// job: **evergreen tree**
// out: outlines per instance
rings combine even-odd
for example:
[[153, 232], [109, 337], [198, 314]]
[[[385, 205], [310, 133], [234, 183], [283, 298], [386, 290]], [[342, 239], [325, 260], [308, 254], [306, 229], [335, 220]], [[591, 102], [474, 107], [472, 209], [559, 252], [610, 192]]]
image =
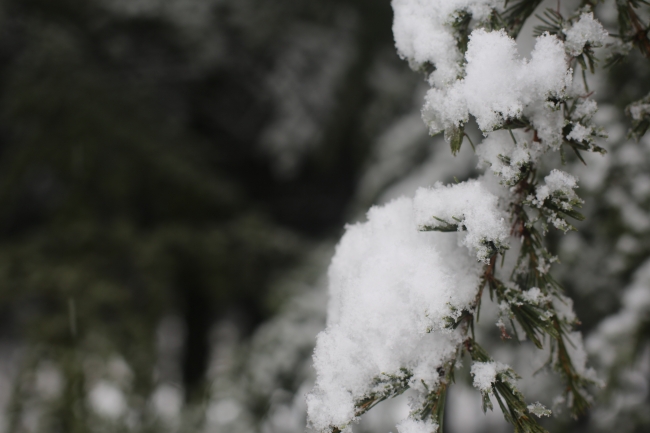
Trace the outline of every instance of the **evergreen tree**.
[[[516, 385], [518, 376], [510, 366], [494, 360], [478, 343], [474, 331], [486, 286], [500, 310], [497, 326], [503, 340], [523, 335], [548, 357], [547, 365], [560, 374], [565, 384], [555, 403], [566, 403], [575, 417], [585, 414], [591, 402], [589, 388], [603, 384], [592, 369], [588, 369], [581, 335], [574, 330], [579, 323], [560, 284], [548, 272], [557, 259], [545, 246], [544, 238], [551, 225], [565, 233], [575, 229], [569, 220], [584, 220], [575, 177], [550, 166], [565, 161], [568, 149], [584, 164], [583, 152], [606, 153], [596, 140], [606, 136], [603, 129], [592, 122], [597, 109], [586, 75], [594, 72], [597, 60], [594, 49], [605, 45], [609, 34], [594, 17], [589, 2], [563, 15], [558, 7], [537, 15], [542, 24], [535, 28], [536, 42], [529, 61], [519, 59], [515, 39], [541, 2], [525, 1], [424, 2], [395, 0], [393, 29], [398, 52], [414, 69], [423, 71], [430, 85], [422, 113], [432, 135], [443, 131], [454, 155], [461, 149], [470, 115], [486, 138], [474, 149], [489, 173], [475, 181], [417, 190], [414, 199], [401, 199], [368, 211], [368, 223], [348, 228], [330, 265], [330, 301], [328, 327], [319, 337], [314, 357], [318, 380], [307, 401], [311, 426], [320, 431], [349, 431], [351, 423], [380, 402], [413, 388], [409, 417], [396, 426], [401, 433], [437, 432], [442, 428], [447, 390], [454, 380], [456, 365], [466, 353], [471, 360], [474, 385], [482, 394], [484, 412], [496, 401], [506, 420], [521, 432], [546, 432], [535, 418], [552, 414], [541, 403], [528, 404]], [[619, 32], [607, 64], [612, 65], [633, 45], [645, 55], [648, 26], [639, 15], [640, 2], [617, 2]], [[647, 102], [644, 98], [626, 108], [633, 121], [629, 135], [638, 140], [647, 129], [645, 117]], [[416, 228], [421, 231], [462, 232], [458, 242], [462, 253], [442, 235], [414, 234]], [[482, 271], [466, 261], [464, 246], [484, 265]], [[550, 173], [542, 179], [538, 172], [542, 163]], [[559, 152], [562, 161], [547, 156], [548, 152]], [[582, 78], [577, 86], [572, 79], [576, 74]], [[498, 178], [500, 187], [494, 184], [490, 173]]]

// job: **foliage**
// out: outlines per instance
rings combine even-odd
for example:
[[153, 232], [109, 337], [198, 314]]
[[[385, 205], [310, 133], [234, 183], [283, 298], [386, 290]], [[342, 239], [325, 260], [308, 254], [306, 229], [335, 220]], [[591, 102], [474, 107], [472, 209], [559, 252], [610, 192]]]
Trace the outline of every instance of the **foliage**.
[[[490, 298], [500, 304], [501, 316], [498, 324], [503, 339], [510, 338], [505, 323], [509, 322], [511, 332], [522, 333], [540, 349], [550, 347], [549, 365], [563, 377], [565, 385], [563, 400], [567, 402], [574, 416], [584, 415], [590, 404], [589, 387], [603, 385], [584, 364], [584, 359], [574, 351], [584, 351], [574, 330], [579, 323], [570, 311], [561, 286], [549, 273], [550, 265], [557, 260], [545, 246], [544, 239], [550, 224], [565, 232], [576, 229], [566, 219], [585, 220], [577, 210], [584, 202], [574, 192], [575, 178], [554, 169], [546, 178], [543, 186], [537, 177], [537, 158], [529, 157], [524, 164], [514, 162], [508, 154], [498, 154], [499, 163], [512, 168], [510, 172], [496, 171], [511, 194], [507, 199], [512, 237], [520, 241], [515, 265], [505, 281], [496, 272], [497, 256], [511, 254], [496, 246], [488, 236], [484, 243], [492, 246], [474, 304], [461, 313], [452, 306], [448, 323], [450, 329], [461, 329], [465, 338], [455, 358], [437, 367], [440, 378], [434, 387], [422, 380], [423, 395], [412, 401], [410, 417], [416, 424], [404, 424], [397, 429], [406, 432], [442, 429], [446, 392], [453, 379], [456, 361], [466, 349], [475, 363], [493, 363], [492, 359], [476, 342], [473, 335], [474, 323], [478, 319], [484, 287], [488, 286]], [[503, 109], [493, 109], [502, 120], [485, 122], [485, 112], [473, 113], [470, 96], [463, 94], [462, 85], [470, 86], [470, 63], [484, 53], [470, 52], [472, 40], [490, 34], [480, 30], [472, 31], [468, 14], [473, 6], [460, 6], [463, 10], [450, 25], [450, 32], [456, 39], [461, 54], [468, 52], [460, 66], [464, 69], [455, 85], [446, 85], [435, 68], [425, 69], [433, 87], [428, 94], [423, 116], [433, 134], [443, 131], [454, 155], [460, 150], [469, 113], [474, 115], [488, 142], [496, 129], [507, 129], [515, 148], [541, 147], [560, 151], [564, 163], [567, 146], [585, 164], [581, 151], [605, 153], [604, 149], [596, 144], [596, 139], [605, 135], [602, 129], [590, 123], [595, 110], [587, 80], [586, 71], [594, 73], [598, 61], [594, 49], [602, 46], [607, 34], [593, 18], [589, 4], [566, 18], [557, 10], [548, 9], [538, 18], [542, 23], [535, 31], [540, 40], [552, 35], [565, 44], [570, 72], [580, 66], [585, 92], [549, 93], [544, 103], [548, 113], [560, 113], [563, 117], [559, 146], [548, 133], [547, 119], [540, 119], [538, 110], [530, 120], [521, 109], [514, 115]], [[510, 368], [496, 373], [490, 391], [483, 391], [484, 410], [492, 407], [490, 395], [497, 400], [506, 420], [519, 432], [545, 432], [531, 415], [522, 395], [513, 384], [517, 376]], [[477, 29], [485, 28], [492, 32], [502, 29], [516, 37], [529, 16], [533, 15], [540, 2], [506, 2], [504, 10], [494, 7], [490, 15], [473, 23]], [[421, 5], [394, 3], [396, 11], [395, 31], [398, 50], [416, 69], [425, 60], [432, 63], [449, 61], [444, 55], [408, 44], [407, 38], [417, 39], [404, 30], [407, 26], [405, 17], [416, 16]], [[641, 23], [635, 11], [641, 4], [636, 2], [618, 2], [622, 43], [634, 42], [643, 53], [647, 29]], [[646, 101], [642, 100], [629, 106], [627, 112], [634, 120], [630, 134], [638, 139], [647, 130]], [[421, 230], [450, 232], [467, 230], [461, 214], [452, 221], [432, 214], [433, 223], [421, 225]], [[401, 384], [396, 392], [367, 396], [355, 402], [357, 417], [377, 402], [401, 393], [405, 385]], [[319, 375], [310, 412], [333, 410], [319, 400], [329, 385]], [[432, 37], [442, 30], [431, 30], [414, 18], [411, 24], [420, 35]], [[349, 428], [347, 423], [330, 425], [329, 429], [336, 431]], [[414, 387], [413, 371], [406, 370], [403, 377], [410, 378], [409, 386]], [[533, 135], [532, 142], [520, 143], [526, 132]], [[326, 374], [321, 360], [317, 367], [321, 376]], [[497, 163], [487, 155], [486, 162], [491, 166]], [[317, 345], [315, 359], [323, 357]], [[431, 5], [432, 14], [443, 12]], [[335, 270], [329, 270], [332, 277], [339, 278]], [[323, 428], [320, 414], [317, 427]], [[544, 408], [536, 414], [549, 414]], [[512, 130], [524, 130], [515, 135]], [[351, 388], [353, 397], [358, 390]]]

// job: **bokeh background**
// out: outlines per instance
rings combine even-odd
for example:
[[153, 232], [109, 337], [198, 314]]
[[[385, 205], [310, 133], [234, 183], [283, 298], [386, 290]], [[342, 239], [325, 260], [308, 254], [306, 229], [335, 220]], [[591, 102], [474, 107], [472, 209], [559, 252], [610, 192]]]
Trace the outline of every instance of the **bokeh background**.
[[[421, 186], [476, 175], [476, 161], [467, 145], [455, 159], [442, 139], [429, 137], [419, 113], [426, 84], [395, 52], [391, 31], [392, 13], [389, 0], [3, 0], [0, 4], [0, 432], [173, 432], [296, 433], [305, 431], [305, 396], [314, 381], [310, 358], [317, 333], [324, 327], [327, 303], [326, 268], [345, 224], [361, 220], [366, 209]], [[624, 106], [650, 92], [650, 61], [634, 52], [626, 62], [591, 77], [601, 109], [598, 120], [608, 128], [607, 157], [589, 155], [586, 167], [566, 154], [568, 170], [579, 174], [587, 219], [578, 232], [548, 237], [562, 262], [555, 271], [573, 297], [593, 363], [610, 385], [598, 394], [592, 413], [576, 421], [563, 414], [544, 423], [555, 431], [646, 431], [650, 425], [648, 328], [650, 321], [650, 139], [627, 140]], [[501, 343], [488, 314], [482, 335], [494, 341], [495, 356], [522, 371], [522, 387], [532, 399], [553, 406], [552, 393], [559, 386], [551, 374], [531, 378], [538, 356], [527, 344]], [[449, 397], [446, 432], [510, 431], [499, 413], [484, 415], [466, 370]], [[403, 397], [374, 410], [355, 430], [387, 433], [408, 410]], [[605, 3], [596, 10], [604, 23], [615, 32], [616, 12]], [[523, 54], [533, 43], [524, 37], [520, 42]]]

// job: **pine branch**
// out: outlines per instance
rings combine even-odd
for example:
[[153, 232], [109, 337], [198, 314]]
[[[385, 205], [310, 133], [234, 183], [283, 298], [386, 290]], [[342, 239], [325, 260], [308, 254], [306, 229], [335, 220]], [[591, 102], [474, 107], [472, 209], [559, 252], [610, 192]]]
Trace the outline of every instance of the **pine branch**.
[[383, 372], [381, 376], [374, 378], [372, 387], [375, 390], [355, 404], [356, 410], [354, 415], [360, 416], [381, 402], [387, 399], [396, 397], [409, 389], [409, 382], [412, 376], [412, 372], [404, 368], [400, 368], [400, 374], [387, 374]]
[[[519, 378], [511, 368], [497, 372], [495, 379], [491, 386], [491, 390], [486, 391], [482, 391], [483, 405], [484, 413], [488, 409], [492, 410], [493, 406], [490, 400], [491, 395], [495, 397], [506, 420], [515, 427], [515, 432], [530, 433], [548, 433], [532, 416], [528, 405], [526, 405], [524, 397], [514, 384], [514, 381]], [[465, 342], [465, 348], [470, 355], [472, 361], [482, 363], [490, 363], [495, 362], [489, 355], [475, 340], [468, 338]]]
[[502, 16], [503, 26], [510, 35], [511, 37], [516, 38], [523, 27], [527, 19], [533, 14], [536, 9], [542, 2], [542, 0], [520, 0], [508, 1], [505, 2], [506, 9]]
[[639, 50], [646, 57], [650, 58], [650, 39], [647, 37], [650, 30], [650, 25], [643, 23], [636, 11], [641, 5], [650, 5], [650, 2], [643, 0], [619, 0], [617, 3], [619, 27], [619, 36], [623, 42], [632, 42]]

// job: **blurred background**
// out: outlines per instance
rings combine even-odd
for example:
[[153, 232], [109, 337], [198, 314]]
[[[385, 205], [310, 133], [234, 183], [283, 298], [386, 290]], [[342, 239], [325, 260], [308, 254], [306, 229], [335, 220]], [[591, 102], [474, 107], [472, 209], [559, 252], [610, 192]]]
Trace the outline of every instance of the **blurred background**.
[[[476, 175], [476, 158], [466, 145], [455, 159], [441, 138], [429, 138], [419, 113], [427, 83], [395, 54], [391, 30], [392, 14], [389, 0], [271, 0], [3, 0], [0, 4], [0, 432], [223, 432], [298, 433], [306, 430], [304, 396], [314, 383], [311, 356], [317, 333], [324, 328], [327, 303], [326, 268], [345, 224], [361, 220], [368, 207], [437, 182]], [[587, 219], [575, 234], [550, 234], [549, 241], [563, 263], [554, 269], [575, 303], [593, 364], [607, 383], [590, 415], [575, 421], [564, 414], [544, 422], [552, 431], [646, 431], [650, 426], [650, 350], [650, 138], [628, 141], [624, 107], [650, 92], [650, 61], [633, 52], [628, 60], [593, 77], [600, 120], [609, 133], [606, 157], [587, 155], [587, 167], [567, 155], [568, 170], [579, 174]], [[527, 397], [550, 406], [558, 385], [553, 375], [531, 378], [539, 357], [528, 344], [501, 343], [488, 311], [482, 333], [497, 358], [518, 368]], [[466, 370], [450, 394], [446, 432], [510, 432], [499, 413], [484, 415]], [[369, 413], [355, 431], [388, 433], [408, 411], [403, 397]], [[597, 9], [601, 20], [615, 32], [616, 12], [606, 4]], [[533, 40], [520, 40], [523, 54]]]

